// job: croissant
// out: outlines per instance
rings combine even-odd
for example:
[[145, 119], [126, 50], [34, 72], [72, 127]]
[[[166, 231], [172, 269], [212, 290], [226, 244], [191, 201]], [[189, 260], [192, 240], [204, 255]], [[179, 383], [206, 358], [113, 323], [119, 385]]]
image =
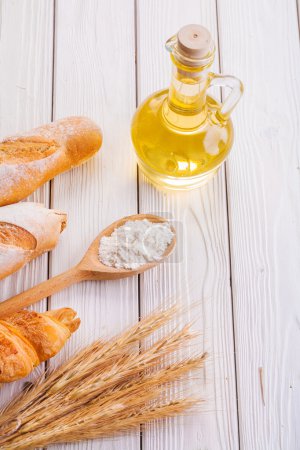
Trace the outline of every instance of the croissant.
[[59, 352], [72, 333], [76, 331], [80, 324], [80, 319], [76, 317], [76, 312], [70, 308], [63, 308], [42, 313], [38, 313], [33, 311], [22, 310], [7, 317], [0, 321], [0, 383], [11, 382], [27, 376], [34, 368], [42, 362], [52, 357]]

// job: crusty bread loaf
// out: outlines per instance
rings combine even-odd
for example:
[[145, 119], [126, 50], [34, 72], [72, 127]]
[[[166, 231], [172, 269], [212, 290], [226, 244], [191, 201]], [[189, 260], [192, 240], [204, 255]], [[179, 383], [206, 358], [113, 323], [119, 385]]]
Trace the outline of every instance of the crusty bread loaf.
[[41, 254], [54, 248], [58, 242], [59, 236], [66, 225], [66, 214], [59, 211], [48, 209], [37, 203], [25, 202], [15, 204], [6, 206], [0, 208], [0, 279], [5, 277], [18, 270], [28, 262]]
[[28, 196], [40, 186], [60, 173], [65, 171], [86, 161], [98, 151], [102, 143], [102, 136], [101, 131], [97, 125], [89, 119], [84, 117], [69, 117], [40, 127], [26, 133], [5, 139], [0, 144], [0, 206], [17, 202]]

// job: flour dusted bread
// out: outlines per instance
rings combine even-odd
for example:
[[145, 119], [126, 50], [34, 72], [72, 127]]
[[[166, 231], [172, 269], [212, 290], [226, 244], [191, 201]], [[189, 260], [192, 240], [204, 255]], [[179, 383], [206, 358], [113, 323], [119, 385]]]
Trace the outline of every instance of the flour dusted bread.
[[0, 279], [5, 277], [18, 270], [28, 262], [41, 254], [54, 248], [58, 241], [60, 234], [65, 227], [67, 218], [66, 214], [62, 212], [45, 208], [41, 204], [29, 202], [22, 202], [16, 204], [0, 207]]
[[40, 127], [26, 133], [5, 139], [0, 144], [0, 206], [6, 205], [20, 201], [32, 193], [40, 186], [60, 173], [81, 164], [94, 155], [99, 149], [102, 143], [102, 136], [100, 128], [90, 119], [83, 117], [68, 117]]
[[80, 319], [76, 317], [76, 312], [70, 308], [63, 308], [42, 313], [23, 310], [13, 314], [0, 321], [0, 383], [14, 381], [26, 376], [39, 364], [57, 354], [74, 331], [76, 331], [80, 324]]

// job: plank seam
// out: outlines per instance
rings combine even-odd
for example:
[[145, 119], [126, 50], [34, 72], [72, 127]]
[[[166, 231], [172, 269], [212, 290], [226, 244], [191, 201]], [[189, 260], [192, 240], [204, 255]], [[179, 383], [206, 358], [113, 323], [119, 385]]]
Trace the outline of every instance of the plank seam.
[[299, 0], [295, 0], [296, 4], [297, 20], [298, 26], [298, 30], [299, 38], [300, 40], [300, 13], [299, 4]]
[[[231, 236], [230, 232], [229, 203], [228, 187], [227, 166], [226, 160], [224, 165], [225, 187], [226, 209], [228, 243], [229, 264], [230, 284], [231, 308], [232, 318], [233, 347], [234, 353], [234, 360], [235, 382], [236, 399], [237, 417], [237, 426], [238, 442], [239, 450], [241, 447], [240, 425], [239, 416], [239, 404], [238, 389], [237, 372], [236, 349], [235, 317], [234, 314], [234, 298], [232, 286], [232, 265]], [[222, 73], [222, 63], [221, 54], [220, 35], [219, 14], [218, 1], [220, 0], [215, 0], [216, 10], [216, 21], [217, 31], [218, 53], [218, 61], [220, 73]], [[221, 88], [220, 91], [221, 101], [223, 101], [223, 91]]]
[[[137, 0], [134, 0], [134, 33], [135, 59], [134, 57], [135, 65], [135, 103], [136, 109], [138, 106], [139, 99], [138, 90], [138, 81], [139, 83], [138, 74], [138, 11]], [[140, 214], [140, 203], [139, 186], [140, 182], [139, 169], [138, 165], [136, 164], [137, 188], [137, 213]], [[138, 275], [138, 320], [141, 321], [141, 282], [140, 275]], [[143, 437], [142, 426], [139, 428], [140, 434], [139, 444], [140, 450], [143, 450]], [[141, 348], [139, 343], [139, 352]]]
[[[56, 47], [55, 43], [56, 37], [56, 0], [53, 0], [53, 28], [52, 51], [52, 89], [51, 112], [51, 121], [55, 120], [54, 119], [54, 99], [55, 77], [55, 53]], [[53, 183], [53, 179], [48, 182], [50, 183], [49, 190], [49, 207], [52, 208], [53, 206], [52, 195]], [[49, 252], [48, 257], [48, 266], [47, 277], [49, 280], [50, 276], [51, 259], [51, 255]], [[47, 297], [47, 310], [49, 310], [50, 305], [51, 297]]]
[[[54, 87], [55, 81], [54, 77], [55, 73], [55, 47], [56, 25], [56, 0], [52, 0], [52, 10], [53, 14], [52, 29], [53, 36], [52, 41], [52, 68], [51, 103], [51, 121], [55, 120], [54, 119]], [[52, 260], [50, 252], [48, 252], [47, 265], [47, 279], [51, 278], [50, 277], [50, 269]], [[49, 182], [49, 208], [52, 208], [52, 194], [53, 182], [51, 179]], [[48, 311], [50, 307], [51, 297], [47, 297], [46, 302], [46, 310]], [[50, 367], [48, 361], [45, 361], [45, 377], [47, 377], [47, 372]], [[44, 447], [43, 450], [47, 450], [48, 447]]]
[[[53, 121], [54, 115], [54, 77], [55, 55], [55, 29], [56, 7], [56, 0], [53, 0], [52, 5], [53, 16], [52, 29], [53, 34], [52, 43], [52, 72], [51, 101], [51, 121]], [[50, 252], [48, 252], [47, 263], [47, 279], [51, 278], [50, 277], [50, 270], [52, 258]], [[49, 182], [49, 208], [52, 208], [52, 179]], [[50, 367], [48, 361], [45, 361], [45, 377], [47, 376], [47, 372]], [[46, 302], [46, 310], [48, 311], [50, 308], [50, 297], [47, 297]], [[47, 450], [46, 446], [43, 450]]]

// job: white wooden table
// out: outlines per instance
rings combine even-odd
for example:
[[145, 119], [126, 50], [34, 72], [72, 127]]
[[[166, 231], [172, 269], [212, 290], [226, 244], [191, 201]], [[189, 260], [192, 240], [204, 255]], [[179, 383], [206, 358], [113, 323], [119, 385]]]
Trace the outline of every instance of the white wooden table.
[[[79, 260], [88, 244], [102, 228], [118, 218], [138, 211], [163, 214], [176, 221], [182, 229], [180, 251], [176, 262], [166, 264], [136, 279], [105, 283], [83, 283], [40, 303], [40, 309], [72, 306], [82, 319], [82, 326], [56, 360], [60, 361], [78, 347], [100, 336], [108, 336], [123, 329], [156, 306], [166, 304], [170, 298], [181, 298], [187, 305], [199, 300], [201, 312], [196, 326], [203, 332], [198, 349], [210, 352], [210, 361], [201, 379], [197, 380], [197, 388], [207, 400], [203, 411], [196, 415], [166, 421], [163, 426], [156, 424], [149, 425], [141, 437], [137, 434], [112, 440], [56, 448], [116, 450], [237, 450], [296, 450], [300, 448], [300, 202], [299, 123], [299, 36], [296, 0], [110, 0], [1, 0], [0, 8], [0, 132], [3, 136], [70, 115], [88, 115], [100, 124], [104, 133], [104, 143], [100, 154], [85, 165], [60, 176], [34, 194], [31, 198], [68, 212], [68, 226], [52, 255], [45, 255], [0, 284], [1, 298], [6, 298], [66, 269]], [[130, 139], [130, 120], [137, 104], [153, 91], [168, 85], [170, 77], [170, 62], [163, 43], [182, 26], [189, 23], [200, 23], [209, 28], [218, 46], [214, 70], [238, 76], [245, 84], [245, 94], [233, 117], [236, 133], [234, 148], [228, 161], [217, 177], [204, 188], [187, 193], [162, 193], [149, 185], [137, 169]], [[21, 388], [22, 382], [1, 388], [1, 402]]]

